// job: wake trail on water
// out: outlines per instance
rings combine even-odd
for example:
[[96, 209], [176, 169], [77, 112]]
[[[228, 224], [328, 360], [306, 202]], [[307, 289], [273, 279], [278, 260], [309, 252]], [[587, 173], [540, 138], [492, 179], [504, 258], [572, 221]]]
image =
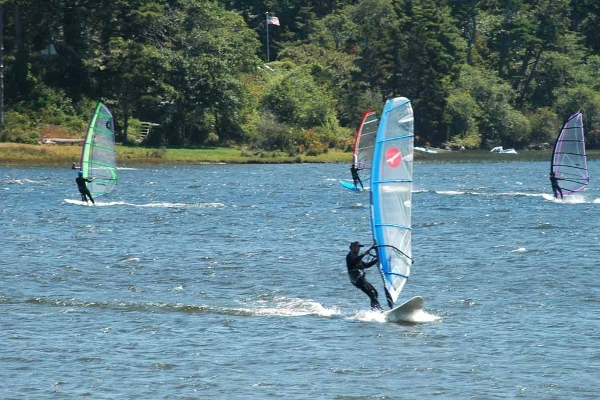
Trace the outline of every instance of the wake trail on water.
[[[592, 200], [588, 200], [583, 194], [571, 195], [562, 199], [555, 199], [553, 195], [548, 193], [538, 193], [516, 192], [501, 192], [493, 193], [474, 191], [463, 191], [449, 190], [445, 191], [441, 190], [431, 190], [430, 192], [440, 195], [453, 196], [459, 196], [464, 195], [468, 196], [501, 197], [511, 196], [516, 197], [534, 197], [558, 203], [573, 204], [600, 204], [600, 198], [596, 198]], [[422, 192], [416, 192], [421, 194]]]
[[[293, 317], [312, 316], [335, 319], [340, 318], [357, 321], [387, 323], [385, 315], [379, 311], [359, 310], [349, 314], [343, 314], [338, 307], [326, 307], [315, 300], [294, 298], [277, 298], [270, 301], [259, 301], [256, 305], [235, 307], [227, 307], [201, 304], [197, 305], [180, 303], [156, 302], [106, 301], [79, 301], [71, 298], [67, 299], [57, 298], [51, 299], [40, 297], [21, 300], [13, 299], [2, 299], [2, 302], [17, 303], [22, 302], [33, 304], [59, 307], [65, 309], [61, 312], [68, 313], [79, 312], [83, 309], [95, 308], [123, 312], [146, 312], [150, 313], [161, 312], [167, 312], [197, 314], [211, 314], [231, 316], [264, 317]], [[417, 324], [437, 321], [442, 319], [421, 309], [404, 316], [401, 323]]]
[[522, 197], [542, 197], [546, 194], [538, 193], [516, 192], [500, 192], [492, 193], [488, 192], [472, 191], [460, 191], [452, 190], [444, 191], [434, 190], [430, 192], [440, 195], [444, 195], [457, 196], [461, 195], [476, 196], [487, 196], [491, 197], [496, 196], [500, 196], [507, 197], [505, 196]]
[[332, 317], [341, 313], [339, 309], [335, 307], [328, 308], [313, 300], [294, 298], [277, 298], [271, 301], [261, 301], [257, 307], [244, 307], [238, 310], [250, 315], [263, 316], [287, 316], [291, 317], [306, 316], [312, 315], [322, 317]]
[[254, 306], [228, 307], [209, 305], [198, 305], [179, 303], [151, 302], [111, 301], [81, 301], [69, 298], [69, 299], [56, 298], [52, 299], [39, 297], [22, 300], [12, 299], [2, 299], [2, 302], [18, 303], [23, 302], [30, 304], [47, 305], [65, 308], [64, 312], [74, 312], [79, 309], [91, 308], [112, 309], [116, 311], [163, 312], [206, 313], [239, 316], [285, 316], [294, 317], [311, 315], [322, 317], [330, 317], [340, 314], [340, 310], [334, 307], [328, 308], [315, 301], [295, 298], [281, 298], [266, 302], [260, 301]]
[[26, 179], [9, 179], [1, 183], [8, 184], [15, 184], [22, 185], [31, 183], [34, 184], [43, 184], [47, 183], [43, 181], [38, 181], [25, 178]]
[[68, 199], [63, 200], [68, 204], [86, 206], [106, 207], [113, 206], [124, 206], [144, 208], [226, 208], [225, 204], [219, 202], [199, 203], [179, 203], [163, 202], [140, 204], [130, 203], [122, 201], [116, 201], [108, 202], [96, 201], [95, 204], [85, 202], [80, 200]]
[[[347, 314], [343, 313], [338, 307], [327, 307], [316, 301], [308, 299], [292, 298], [281, 297], [270, 300], [262, 300], [254, 307], [228, 308], [223, 308], [219, 311], [229, 314], [252, 316], [271, 316], [286, 317], [315, 316], [327, 318], [342, 318], [349, 320], [368, 322], [378, 322], [383, 323], [387, 322], [384, 314], [378, 311], [366, 310], [360, 310]], [[401, 322], [416, 324], [438, 321], [440, 317], [429, 313], [421, 309], [405, 315]]]

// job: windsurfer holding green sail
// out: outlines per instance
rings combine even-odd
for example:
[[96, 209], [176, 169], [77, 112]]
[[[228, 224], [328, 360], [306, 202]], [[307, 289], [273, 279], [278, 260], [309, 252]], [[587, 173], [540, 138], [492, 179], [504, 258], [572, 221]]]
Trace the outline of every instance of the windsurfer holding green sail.
[[94, 180], [83, 177], [83, 173], [82, 171], [78, 171], [78, 175], [76, 179], [75, 180], [77, 184], [79, 192], [80, 192], [82, 201], [88, 202], [87, 198], [89, 197], [93, 204], [95, 204], [94, 199], [93, 199], [89, 190], [86, 185], [86, 182], [91, 182]]

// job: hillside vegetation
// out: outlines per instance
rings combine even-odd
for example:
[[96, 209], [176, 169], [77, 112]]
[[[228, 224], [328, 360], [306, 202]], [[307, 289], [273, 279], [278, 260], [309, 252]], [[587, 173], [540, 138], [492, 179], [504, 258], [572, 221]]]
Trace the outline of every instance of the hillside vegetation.
[[[249, 156], [278, 152], [287, 157], [317, 156], [333, 149], [350, 150], [357, 123], [367, 108], [380, 112], [386, 99], [400, 95], [411, 99], [415, 113], [416, 144], [426, 146], [462, 146], [476, 150], [494, 147], [539, 148], [553, 141], [563, 122], [573, 112], [583, 110], [589, 148], [600, 148], [600, 8], [595, 0], [564, 1], [486, 0], [294, 0], [100, 0], [96, 1], [56, 0], [6, 0], [0, 6], [3, 21], [4, 69], [3, 113], [0, 141], [35, 144], [43, 137], [82, 137], [95, 102], [106, 103], [115, 116], [119, 142], [129, 145], [179, 147], [243, 145]], [[147, 136], [142, 135], [141, 122], [156, 124]], [[278, 24], [267, 24], [267, 15], [278, 18]]]

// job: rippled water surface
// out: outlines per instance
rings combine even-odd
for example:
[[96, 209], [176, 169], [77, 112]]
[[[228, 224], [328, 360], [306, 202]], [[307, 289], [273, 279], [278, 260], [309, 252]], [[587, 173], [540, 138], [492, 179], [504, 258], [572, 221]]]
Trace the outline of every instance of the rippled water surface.
[[[348, 282], [344, 262], [350, 240], [370, 241], [368, 193], [353, 193], [341, 187], [337, 180], [348, 177], [347, 165], [218, 165], [122, 169], [117, 191], [88, 207], [76, 204], [75, 173], [67, 168], [0, 168], [0, 272], [3, 280], [0, 289], [0, 399], [66, 399], [86, 397], [97, 399], [405, 399], [450, 398], [596, 399], [600, 390], [600, 272], [600, 163], [592, 160], [590, 190], [563, 203], [551, 200], [547, 163], [416, 164], [413, 193], [413, 273], [400, 298], [423, 295], [427, 312], [439, 320], [412, 325], [383, 322], [379, 314], [368, 311], [369, 299]], [[368, 279], [380, 289], [382, 283], [376, 271], [369, 270]]]

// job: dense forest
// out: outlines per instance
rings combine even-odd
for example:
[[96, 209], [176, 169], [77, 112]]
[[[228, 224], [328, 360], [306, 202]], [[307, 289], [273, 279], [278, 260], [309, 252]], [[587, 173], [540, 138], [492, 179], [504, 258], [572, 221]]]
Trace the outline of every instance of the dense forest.
[[[584, 114], [588, 147], [600, 148], [600, 3], [596, 0], [87, 0], [0, 0], [1, 63], [0, 141], [36, 143], [44, 136], [69, 135], [81, 137], [96, 101], [108, 104], [116, 119], [120, 142], [156, 146], [186, 146], [243, 144], [254, 151], [280, 151], [292, 154], [318, 154], [330, 148], [349, 149], [356, 126], [367, 108], [380, 112], [386, 99], [402, 95], [413, 101], [417, 145], [489, 148], [500, 145], [517, 148], [538, 147], [553, 141], [565, 118], [580, 109]], [[146, 136], [141, 134], [141, 122], [156, 124]]]

